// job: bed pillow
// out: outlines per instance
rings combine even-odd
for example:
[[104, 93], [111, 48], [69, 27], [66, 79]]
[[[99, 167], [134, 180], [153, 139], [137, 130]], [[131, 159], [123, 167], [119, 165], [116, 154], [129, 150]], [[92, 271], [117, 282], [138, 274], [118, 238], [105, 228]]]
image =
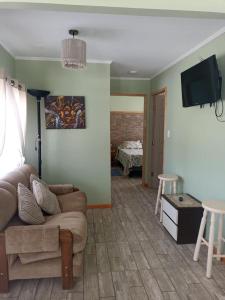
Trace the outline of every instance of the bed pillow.
[[121, 149], [142, 149], [142, 144], [140, 140], [136, 141], [127, 141], [123, 142], [120, 146]]
[[46, 185], [41, 182], [34, 180], [33, 181], [33, 192], [35, 197], [38, 204], [42, 209], [44, 211], [49, 214], [53, 215], [61, 213], [61, 211], [59, 205], [58, 200], [55, 194], [50, 191], [48, 187], [46, 187]]
[[18, 214], [21, 220], [28, 224], [37, 225], [41, 224], [45, 222], [45, 219], [42, 212], [40, 207], [38, 205], [34, 196], [30, 190], [22, 184], [20, 182], [18, 185]]

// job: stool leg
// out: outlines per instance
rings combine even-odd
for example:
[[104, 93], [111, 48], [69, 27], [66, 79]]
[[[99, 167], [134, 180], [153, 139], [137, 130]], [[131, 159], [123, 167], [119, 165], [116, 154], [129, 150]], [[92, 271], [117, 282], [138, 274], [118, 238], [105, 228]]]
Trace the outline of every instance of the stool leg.
[[208, 252], [207, 263], [207, 267], [206, 276], [207, 278], [211, 278], [212, 265], [213, 253], [214, 237], [214, 233], [215, 217], [215, 213], [212, 212], [211, 215], [211, 221], [210, 226], [209, 239]]
[[155, 215], [157, 215], [158, 211], [159, 204], [161, 196], [162, 186], [162, 182], [160, 179], [158, 190], [157, 198], [155, 210]]
[[173, 184], [173, 193], [176, 194], [177, 190], [177, 181], [174, 181]]
[[[160, 197], [160, 201], [161, 205], [160, 210], [160, 222], [162, 222], [163, 211], [162, 200], [161, 195]], [[162, 194], [166, 193], [165, 192], [165, 181], [163, 181], [162, 186]]]
[[[219, 221], [218, 236], [218, 243], [217, 254], [220, 255], [221, 255], [222, 247], [222, 241], [223, 225], [223, 217], [224, 217], [222, 213], [219, 217]], [[220, 257], [217, 257], [217, 260], [220, 260]]]
[[201, 244], [201, 243], [203, 236], [206, 223], [207, 211], [208, 210], [204, 210], [203, 216], [202, 218], [200, 227], [198, 236], [196, 245], [193, 259], [194, 261], [198, 261], [199, 255]]
[[170, 194], [174, 193], [173, 192], [173, 182], [171, 182], [170, 185]]

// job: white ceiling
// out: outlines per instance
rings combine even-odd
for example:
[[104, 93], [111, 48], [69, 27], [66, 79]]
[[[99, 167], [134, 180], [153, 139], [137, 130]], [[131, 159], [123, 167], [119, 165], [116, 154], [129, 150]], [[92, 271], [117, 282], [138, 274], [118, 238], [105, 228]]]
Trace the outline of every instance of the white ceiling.
[[[112, 61], [111, 70], [111, 76], [120, 77], [151, 77], [172, 62], [212, 35], [225, 26], [225, 20], [217, 19], [207, 19], [164, 17], [100, 14], [55, 11], [0, 9], [0, 43], [16, 57], [23, 57], [60, 58], [60, 52], [61, 40], [68, 37], [67, 31], [72, 28], [76, 28], [80, 30], [80, 38], [87, 40], [87, 59], [94, 60]], [[130, 70], [137, 70], [137, 74], [132, 75], [127, 73]]]

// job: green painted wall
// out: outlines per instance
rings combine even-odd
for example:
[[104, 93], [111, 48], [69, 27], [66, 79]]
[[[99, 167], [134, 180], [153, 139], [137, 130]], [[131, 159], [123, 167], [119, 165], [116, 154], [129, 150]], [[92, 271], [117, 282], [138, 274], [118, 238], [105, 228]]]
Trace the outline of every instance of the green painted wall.
[[[184, 179], [183, 190], [195, 196], [200, 200], [217, 199], [225, 201], [225, 141], [224, 137], [225, 127], [225, 123], [220, 123], [215, 119], [214, 110], [207, 105], [203, 110], [198, 107], [183, 108], [182, 103], [180, 73], [186, 69], [199, 62], [200, 58], [206, 58], [213, 54], [217, 54], [218, 65], [223, 77], [223, 81], [225, 81], [225, 33], [208, 44], [152, 80], [151, 82], [152, 92], [165, 86], [168, 88], [168, 98], [166, 116], [166, 129], [171, 131], [171, 138], [165, 138], [165, 154], [164, 171], [170, 173], [176, 173]], [[225, 96], [225, 85], [223, 85], [222, 92], [223, 100]]]
[[15, 61], [13, 57], [0, 45], [0, 69], [4, 69], [9, 75], [13, 77], [14, 75]]
[[110, 111], [118, 111], [137, 112], [144, 112], [144, 97], [126, 96], [111, 96], [110, 99]]
[[[52, 95], [80, 95], [85, 96], [87, 129], [53, 130], [45, 130], [43, 102], [42, 100], [42, 125], [43, 145], [42, 149], [43, 155], [43, 178], [50, 183], [73, 183], [87, 193], [89, 204], [111, 203], [110, 170], [110, 124], [109, 120], [110, 116], [110, 66], [105, 64], [89, 64], [86, 70], [80, 71], [75, 71], [67, 70], [62, 68], [60, 62], [28, 61], [21, 61], [16, 61], [16, 77], [25, 83], [28, 88], [35, 88], [49, 90]], [[37, 165], [37, 154], [34, 150], [34, 144], [36, 132], [36, 104], [34, 98], [29, 97], [28, 102], [28, 117], [27, 132], [26, 155], [27, 161]]]
[[145, 173], [145, 182], [148, 183], [150, 179], [150, 143], [151, 139], [150, 126], [150, 118], [151, 120], [150, 109], [151, 104], [150, 101], [150, 80], [137, 80], [125, 79], [121, 79], [117, 78], [119, 79], [111, 79], [110, 82], [110, 90], [111, 94], [115, 93], [134, 94], [145, 94], [147, 97], [147, 128], [146, 155], [146, 159], [145, 166], [146, 164]]

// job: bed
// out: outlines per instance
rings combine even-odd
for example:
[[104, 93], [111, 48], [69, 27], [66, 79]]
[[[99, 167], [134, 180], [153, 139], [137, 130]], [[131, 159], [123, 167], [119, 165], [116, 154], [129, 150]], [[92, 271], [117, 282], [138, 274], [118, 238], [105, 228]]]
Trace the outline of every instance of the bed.
[[140, 141], [127, 141], [118, 146], [118, 150], [117, 152], [116, 159], [122, 164], [123, 168], [123, 173], [126, 177], [130, 172], [133, 168], [138, 167], [142, 167], [143, 153], [142, 145]]

